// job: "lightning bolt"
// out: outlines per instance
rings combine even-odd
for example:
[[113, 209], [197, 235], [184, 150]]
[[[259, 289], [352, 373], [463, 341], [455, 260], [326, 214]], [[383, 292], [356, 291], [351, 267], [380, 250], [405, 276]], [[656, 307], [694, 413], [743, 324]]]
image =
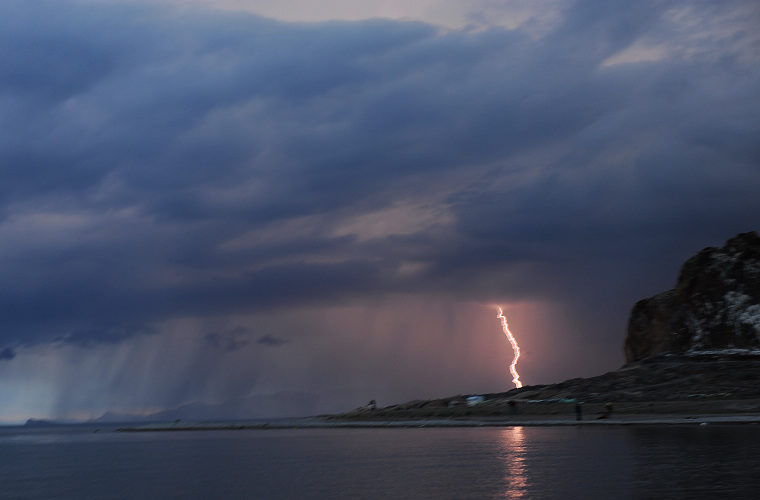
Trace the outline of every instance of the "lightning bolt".
[[509, 329], [508, 324], [501, 307], [499, 307], [499, 315], [497, 316], [501, 321], [504, 332], [511, 344], [514, 352], [514, 358], [510, 366], [510, 371], [513, 377], [513, 382], [517, 388], [521, 388], [523, 384], [519, 379], [519, 375], [516, 369], [516, 365], [520, 355], [520, 349], [515, 338]]

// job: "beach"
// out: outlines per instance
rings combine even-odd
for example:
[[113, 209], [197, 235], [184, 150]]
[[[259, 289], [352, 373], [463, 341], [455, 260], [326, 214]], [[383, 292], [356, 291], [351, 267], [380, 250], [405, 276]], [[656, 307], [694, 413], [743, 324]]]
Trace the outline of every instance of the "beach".
[[641, 425], [760, 424], [760, 400], [697, 400], [691, 401], [641, 402], [621, 402], [612, 406], [612, 412], [606, 415], [606, 403], [581, 404], [582, 412], [580, 420], [575, 412], [575, 403], [523, 401], [513, 407], [484, 403], [478, 405], [431, 410], [420, 403], [418, 408], [399, 408], [392, 410], [356, 410], [343, 414], [250, 421], [198, 422], [182, 421], [124, 426], [117, 430], [124, 432], [271, 429], [325, 428], [420, 427], [500, 427], [523, 426], [579, 426]]

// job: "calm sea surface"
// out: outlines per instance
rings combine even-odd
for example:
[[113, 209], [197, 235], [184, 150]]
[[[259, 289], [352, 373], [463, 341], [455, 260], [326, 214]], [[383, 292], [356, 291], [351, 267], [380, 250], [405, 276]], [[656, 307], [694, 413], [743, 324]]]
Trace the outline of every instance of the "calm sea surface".
[[69, 427], [43, 429], [0, 428], [0, 498], [5, 499], [170, 499], [407, 499], [576, 498], [581, 499], [760, 498], [760, 426], [749, 425], [708, 426], [603, 427], [426, 428], [420, 429], [325, 429], [116, 433], [107, 428]]

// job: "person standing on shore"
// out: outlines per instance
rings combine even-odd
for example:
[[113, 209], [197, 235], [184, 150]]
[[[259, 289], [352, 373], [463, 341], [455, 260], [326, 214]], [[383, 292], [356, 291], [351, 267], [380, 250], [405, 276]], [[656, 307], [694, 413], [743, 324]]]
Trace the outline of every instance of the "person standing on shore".
[[578, 401], [576, 401], [575, 406], [576, 420], [581, 422], [582, 418], [582, 403]]

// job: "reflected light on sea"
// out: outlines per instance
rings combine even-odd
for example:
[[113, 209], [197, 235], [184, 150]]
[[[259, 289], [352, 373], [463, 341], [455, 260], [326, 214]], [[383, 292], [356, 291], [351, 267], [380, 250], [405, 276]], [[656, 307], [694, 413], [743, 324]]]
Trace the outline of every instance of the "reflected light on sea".
[[526, 450], [524, 427], [510, 427], [500, 430], [498, 437], [498, 442], [501, 448], [499, 456], [504, 466], [504, 479], [505, 490], [502, 498], [511, 499], [519, 499], [526, 498], [526, 494], [529, 487], [525, 460]]

